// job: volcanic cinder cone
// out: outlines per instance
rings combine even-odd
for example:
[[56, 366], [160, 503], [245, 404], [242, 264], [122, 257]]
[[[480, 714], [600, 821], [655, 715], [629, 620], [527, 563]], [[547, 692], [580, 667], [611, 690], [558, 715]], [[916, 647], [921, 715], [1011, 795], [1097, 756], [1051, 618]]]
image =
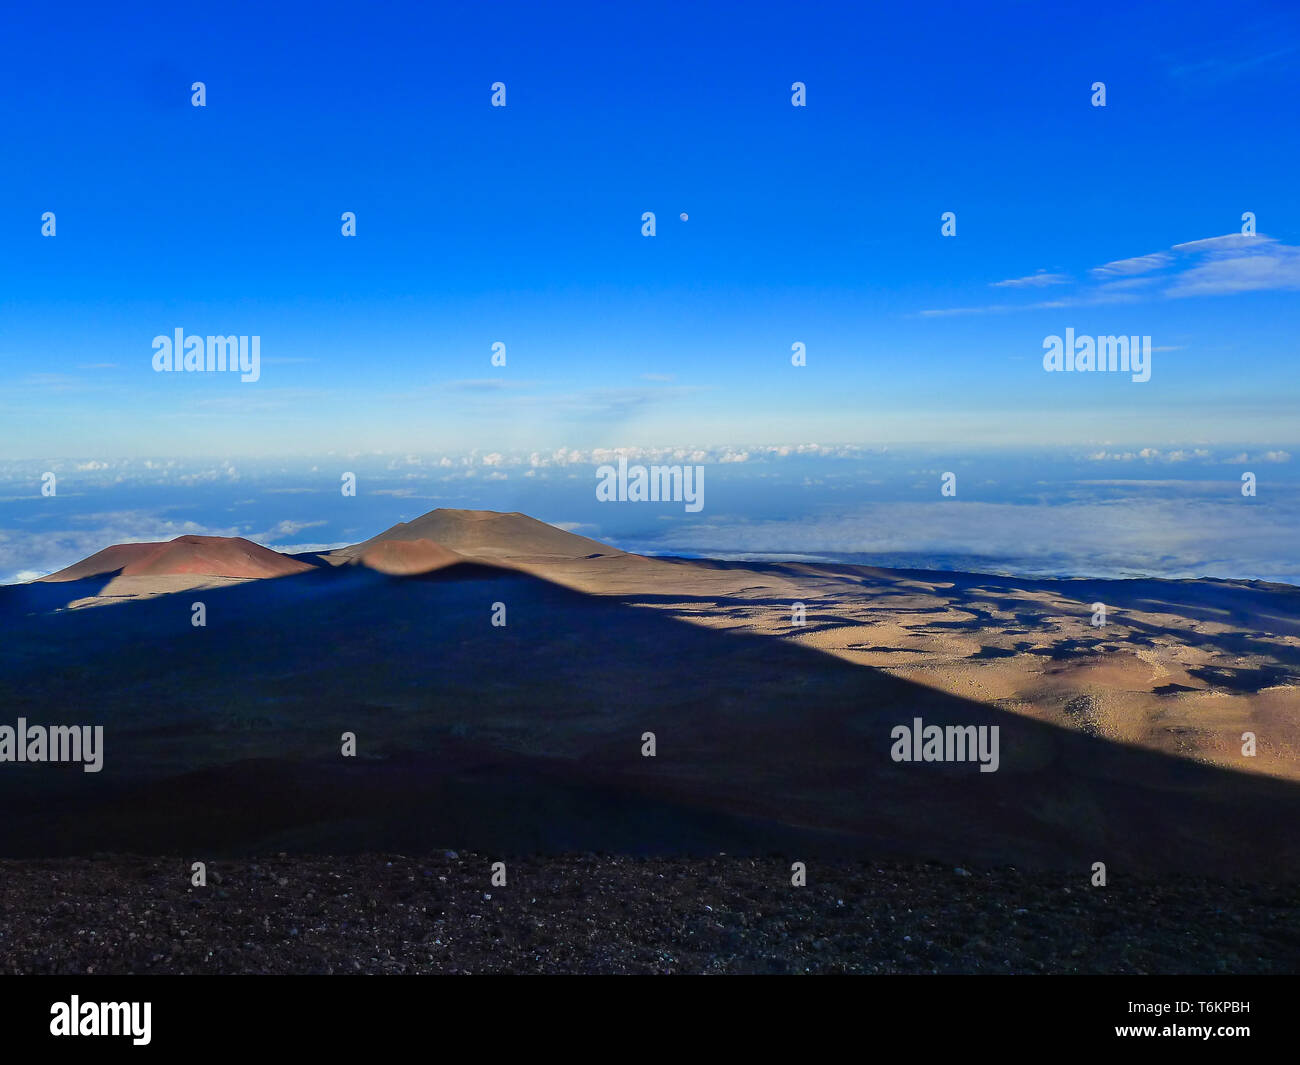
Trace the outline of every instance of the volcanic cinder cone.
[[462, 556], [479, 559], [536, 558], [583, 558], [595, 555], [614, 556], [623, 553], [604, 544], [557, 528], [518, 512], [507, 513], [439, 508], [409, 522], [400, 523], [364, 542], [332, 553], [345, 560], [365, 555], [376, 544], [394, 541], [430, 541]]
[[392, 576], [406, 576], [429, 573], [464, 562], [463, 556], [431, 540], [422, 538], [415, 540], [382, 540], [373, 542], [356, 556], [353, 562]]
[[125, 577], [156, 577], [182, 575], [197, 575], [248, 579], [284, 576], [313, 569], [310, 565], [256, 544], [241, 537], [184, 535], [167, 542], [113, 545], [73, 565], [40, 579], [46, 582], [65, 582], [113, 574]]

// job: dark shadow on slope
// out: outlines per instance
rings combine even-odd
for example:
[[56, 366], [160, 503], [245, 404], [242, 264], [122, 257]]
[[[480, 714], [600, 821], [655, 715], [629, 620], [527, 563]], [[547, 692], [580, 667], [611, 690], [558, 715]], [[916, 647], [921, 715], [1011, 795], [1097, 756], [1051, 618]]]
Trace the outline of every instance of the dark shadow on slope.
[[[456, 566], [413, 580], [347, 567], [5, 623], [0, 644], [1, 722], [105, 725], [105, 770], [87, 775], [74, 766], [0, 765], [0, 854], [15, 856], [117, 850], [206, 854], [263, 848], [312, 851], [463, 847], [509, 853], [573, 849], [661, 854], [782, 851], [791, 855], [897, 854], [954, 861], [1090, 868], [1197, 871], [1285, 878], [1300, 877], [1300, 789], [1276, 780], [1212, 768], [1020, 718], [780, 639], [701, 627], [611, 597], [589, 596], [507, 568]], [[894, 763], [890, 730], [920, 717], [926, 725], [999, 726], [1001, 767], [981, 774], [975, 764]], [[206, 602], [208, 625], [196, 630], [190, 623], [193, 598]], [[344, 732], [356, 734], [357, 758], [339, 756]], [[643, 733], [655, 732], [657, 757], [642, 757]], [[491, 624], [497, 602], [507, 606], [506, 626]]]
[[40, 615], [64, 608], [70, 603], [83, 598], [101, 595], [109, 583], [118, 576], [118, 571], [78, 580], [62, 582], [34, 582], [12, 585], [0, 586], [0, 624], [6, 625], [32, 615]]

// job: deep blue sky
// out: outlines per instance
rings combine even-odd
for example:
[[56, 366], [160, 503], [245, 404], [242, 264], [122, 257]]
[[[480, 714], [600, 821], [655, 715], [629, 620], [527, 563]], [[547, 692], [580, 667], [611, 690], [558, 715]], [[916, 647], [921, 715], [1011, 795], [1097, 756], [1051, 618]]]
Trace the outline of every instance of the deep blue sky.
[[[973, 444], [1295, 442], [1300, 271], [1300, 14], [1294, 4], [1047, 5], [597, 4], [226, 5], [35, 8], [10, 13], [0, 52], [0, 383], [0, 452], [8, 457], [309, 454], [340, 450], [833, 442]], [[262, 336], [261, 382], [151, 372], [151, 338], [178, 328]], [[1042, 339], [1071, 327], [1081, 333], [1151, 334], [1156, 349], [1151, 382], [1043, 373]], [[1237, 232], [1248, 209], [1264, 237], [1254, 246], [1173, 247]], [[1156, 270], [1094, 275], [1105, 264], [1159, 253]], [[358, 237], [339, 236], [342, 211], [358, 213]], [[41, 238], [40, 213], [56, 211], [58, 236]], [[958, 236], [940, 237], [940, 214], [957, 212]], [[791, 342], [807, 344], [808, 367], [789, 366]], [[507, 368], [489, 366], [490, 344], [507, 343]], [[490, 107], [490, 84], [506, 82], [508, 107]], [[793, 81], [807, 83], [808, 107], [789, 106]], [[189, 106], [194, 80], [207, 83], [207, 108]], [[658, 236], [641, 237], [640, 216], [657, 212]], [[1089, 105], [1096, 80], [1107, 83], [1107, 107]], [[1043, 272], [1052, 284], [998, 286]]]
[[[1293, 540], [1300, 500], [1297, 344], [1300, 309], [1300, 12], [1294, 3], [876, 5], [872, 4], [600, 4], [161, 5], [36, 7], [6, 13], [0, 67], [0, 581], [50, 571], [116, 541], [237, 533], [283, 549], [353, 541], [439, 505], [521, 510], [637, 550], [803, 555], [1042, 572], [1247, 576], [1300, 581]], [[707, 506], [595, 504], [595, 465], [613, 448], [707, 466]], [[176, 330], [261, 337], [261, 380], [152, 371], [152, 339]], [[1043, 341], [1065, 333], [1152, 337], [1152, 379], [1044, 372]], [[938, 496], [943, 471], [960, 474], [959, 498]], [[340, 472], [360, 474], [358, 497], [339, 496]], [[792, 82], [807, 83], [807, 108], [790, 106]], [[342, 212], [357, 213], [358, 236], [340, 236]], [[1239, 477], [1257, 474], [1259, 496], [1242, 498]], [[57, 497], [39, 494], [45, 471], [59, 474]], [[192, 82], [206, 83], [207, 107], [190, 106]], [[939, 235], [943, 212], [957, 213], [957, 236]], [[495, 81], [507, 84], [507, 107], [489, 106]], [[57, 236], [40, 235], [44, 211], [56, 212]], [[657, 236], [640, 235], [644, 211], [657, 214]], [[1245, 211], [1256, 214], [1257, 237], [1239, 235]], [[495, 341], [507, 344], [507, 366], [489, 364]], [[792, 343], [806, 344], [808, 365], [790, 365]], [[1107, 107], [1092, 107], [1093, 82], [1106, 83]]]

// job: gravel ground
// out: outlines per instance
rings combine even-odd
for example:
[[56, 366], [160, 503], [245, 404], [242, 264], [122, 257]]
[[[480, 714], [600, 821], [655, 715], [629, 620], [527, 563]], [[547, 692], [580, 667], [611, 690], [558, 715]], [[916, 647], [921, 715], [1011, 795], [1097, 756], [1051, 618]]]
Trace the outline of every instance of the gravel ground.
[[1086, 877], [911, 863], [810, 863], [805, 887], [792, 887], [789, 859], [733, 857], [681, 860], [581, 855], [510, 860], [505, 887], [491, 885], [491, 856], [447, 851], [425, 856], [272, 857], [209, 862], [207, 887], [191, 887], [188, 860], [104, 855], [86, 859], [0, 861], [0, 973], [943, 973], [1271, 973], [1300, 971], [1300, 887], [1188, 879], [1131, 881], [1112, 873], [1110, 887], [1090, 888]]

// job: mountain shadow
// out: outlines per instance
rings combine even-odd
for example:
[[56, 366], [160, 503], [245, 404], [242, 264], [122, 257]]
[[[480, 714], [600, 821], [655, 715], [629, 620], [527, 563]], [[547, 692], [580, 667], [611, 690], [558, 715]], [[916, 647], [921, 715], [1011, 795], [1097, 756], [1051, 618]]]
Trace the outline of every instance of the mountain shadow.
[[[0, 594], [0, 696], [12, 723], [104, 725], [104, 767], [92, 774], [75, 765], [0, 764], [0, 855], [16, 857], [117, 850], [205, 855], [263, 850], [334, 852], [446, 846], [507, 854], [583, 850], [638, 854], [785, 853], [795, 857], [885, 855], [1088, 870], [1099, 860], [1115, 875], [1124, 869], [1295, 878], [1300, 871], [1300, 788], [1130, 747], [1000, 711], [778, 638], [698, 626], [613, 597], [585, 595], [529, 574], [480, 562], [452, 564], [421, 577], [396, 577], [351, 565], [91, 609], [15, 617]], [[920, 718], [925, 725], [999, 727], [999, 768], [986, 774], [974, 763], [895, 763], [891, 730]], [[205, 602], [206, 627], [191, 625], [194, 599]], [[356, 757], [341, 756], [345, 732], [355, 736]], [[656, 754], [644, 757], [645, 733], [654, 733]]]

